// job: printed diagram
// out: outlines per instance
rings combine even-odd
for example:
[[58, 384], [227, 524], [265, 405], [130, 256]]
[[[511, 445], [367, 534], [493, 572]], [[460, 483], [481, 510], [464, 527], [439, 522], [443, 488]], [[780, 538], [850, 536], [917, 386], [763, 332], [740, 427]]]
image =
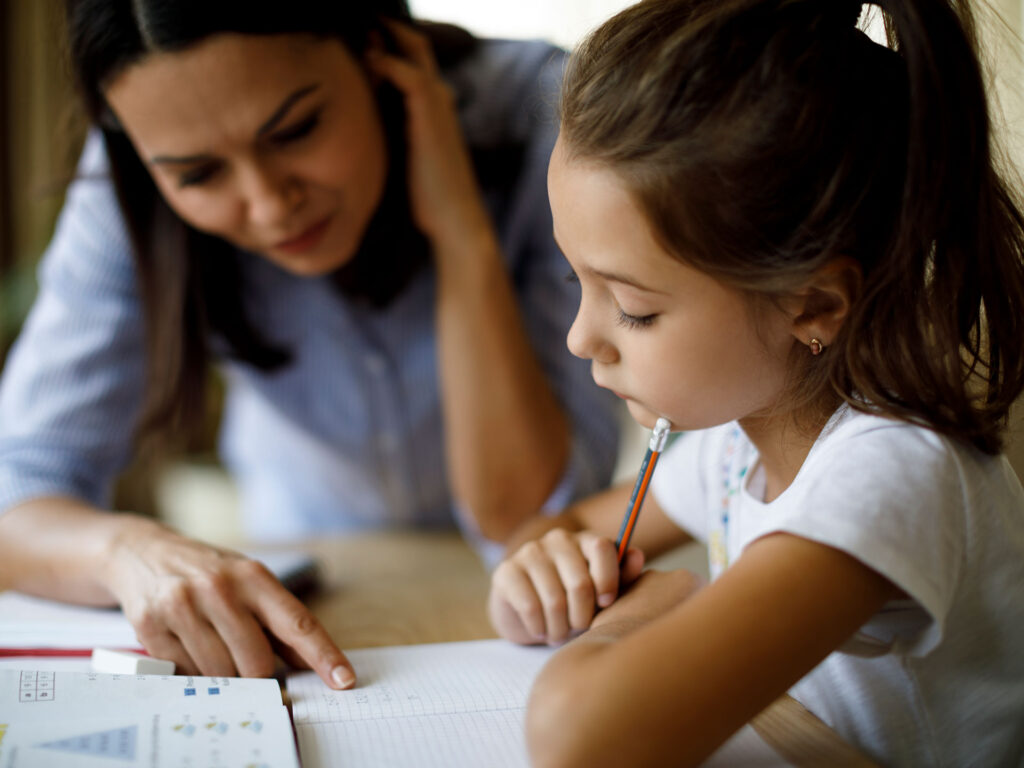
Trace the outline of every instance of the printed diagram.
[[172, 731], [187, 736], [191, 736], [196, 732], [196, 727], [190, 723], [179, 723], [172, 726]]
[[96, 732], [68, 738], [37, 744], [37, 748], [131, 761], [135, 760], [138, 737], [138, 726], [128, 727]]
[[24, 703], [42, 701], [52, 701], [55, 697], [55, 687], [54, 672], [22, 671], [20, 677], [19, 702]]
[[[190, 737], [194, 735], [200, 727], [209, 733], [224, 734], [229, 730], [229, 724], [218, 719], [212, 719], [208, 722], [199, 725], [191, 723], [186, 719], [171, 726], [171, 732], [184, 736]], [[238, 722], [238, 727], [242, 730], [257, 734], [261, 732], [264, 726], [260, 720], [253, 718]]]

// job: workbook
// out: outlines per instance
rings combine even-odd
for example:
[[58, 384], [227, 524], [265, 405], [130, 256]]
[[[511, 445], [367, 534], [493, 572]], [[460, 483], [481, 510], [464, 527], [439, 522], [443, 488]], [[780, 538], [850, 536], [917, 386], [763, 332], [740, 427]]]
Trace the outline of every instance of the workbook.
[[0, 765], [4, 768], [173, 768], [300, 768], [291, 726], [277, 680], [206, 677], [117, 675], [80, 672], [0, 668]]
[[345, 691], [332, 691], [312, 672], [289, 675], [287, 685], [303, 768], [327, 768], [331, 766], [374, 766], [430, 768], [524, 768], [529, 765], [524, 741], [524, 714], [528, 693], [534, 679], [552, 651], [548, 648], [516, 646], [501, 640], [476, 641], [354, 650], [347, 653], [358, 674], [358, 688]]

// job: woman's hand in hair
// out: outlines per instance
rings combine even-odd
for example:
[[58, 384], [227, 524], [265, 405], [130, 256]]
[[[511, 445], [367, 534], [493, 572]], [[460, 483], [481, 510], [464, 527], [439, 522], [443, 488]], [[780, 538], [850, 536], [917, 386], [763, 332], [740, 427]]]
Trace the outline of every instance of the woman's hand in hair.
[[408, 167], [411, 208], [416, 224], [431, 241], [438, 257], [453, 250], [466, 251], [458, 245], [484, 238], [489, 242], [494, 239], [493, 227], [480, 195], [472, 165], [458, 120], [452, 90], [442, 78], [428, 38], [405, 24], [391, 23], [390, 28], [401, 50], [401, 56], [388, 53], [379, 46], [371, 46], [366, 58], [371, 72], [394, 85], [403, 95], [407, 115]]
[[260, 563], [239, 554], [185, 538], [159, 524], [142, 518], [129, 520], [113, 545], [104, 577], [105, 587], [117, 598], [143, 646], [153, 656], [174, 661], [180, 673], [222, 676], [266, 677], [274, 673], [275, 651], [292, 665], [311, 668], [332, 688], [349, 687], [356, 680], [350, 664], [312, 613]]

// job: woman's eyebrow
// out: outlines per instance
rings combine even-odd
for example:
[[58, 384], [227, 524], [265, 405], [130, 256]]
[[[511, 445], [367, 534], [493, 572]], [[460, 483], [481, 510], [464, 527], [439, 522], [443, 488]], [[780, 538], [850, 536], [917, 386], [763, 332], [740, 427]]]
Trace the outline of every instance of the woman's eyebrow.
[[301, 87], [288, 96], [266, 122], [257, 130], [257, 137], [261, 138], [272, 131], [287, 114], [292, 107], [303, 98], [320, 88], [320, 83], [315, 83]]
[[[320, 88], [320, 83], [315, 83], [298, 88], [286, 97], [280, 105], [269, 118], [257, 129], [257, 137], [262, 138], [275, 129], [293, 107], [300, 101]], [[211, 159], [209, 155], [203, 154], [179, 156], [160, 155], [151, 157], [150, 162], [154, 164], [195, 164]]]

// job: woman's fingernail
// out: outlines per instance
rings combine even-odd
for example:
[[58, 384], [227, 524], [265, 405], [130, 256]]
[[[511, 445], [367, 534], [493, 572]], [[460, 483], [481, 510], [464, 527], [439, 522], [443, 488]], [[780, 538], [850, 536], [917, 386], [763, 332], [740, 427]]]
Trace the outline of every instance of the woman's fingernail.
[[604, 593], [599, 596], [597, 601], [599, 606], [603, 608], [607, 607], [613, 603], [615, 599], [615, 593]]
[[355, 677], [351, 670], [343, 666], [336, 666], [331, 673], [331, 678], [338, 687], [343, 689], [352, 686], [355, 681]]

